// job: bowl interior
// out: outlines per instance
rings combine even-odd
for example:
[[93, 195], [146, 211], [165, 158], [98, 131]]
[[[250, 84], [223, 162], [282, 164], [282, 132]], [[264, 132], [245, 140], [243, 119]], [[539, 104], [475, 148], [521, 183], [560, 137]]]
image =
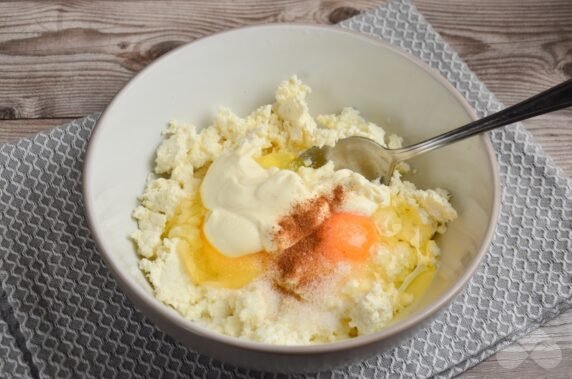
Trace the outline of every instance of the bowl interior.
[[[150, 287], [137, 267], [138, 260], [128, 236], [137, 226], [130, 217], [152, 167], [154, 152], [161, 140], [161, 133], [168, 121], [174, 119], [202, 126], [208, 125], [219, 106], [224, 105], [244, 116], [259, 106], [273, 101], [273, 93], [280, 81], [296, 74], [314, 90], [308, 100], [313, 114], [339, 111], [346, 106], [356, 107], [368, 120], [388, 125], [387, 131], [404, 137], [407, 145], [464, 124], [471, 119], [471, 110], [444, 80], [396, 50], [366, 37], [333, 28], [310, 26], [273, 25], [248, 28], [215, 35], [174, 51], [148, 67], [125, 87], [110, 105], [100, 120], [89, 146], [84, 175], [85, 199], [92, 228], [106, 260], [120, 281], [150, 302], [154, 301]], [[439, 242], [442, 249], [441, 266], [432, 284], [407, 315], [396, 322], [403, 323], [448, 294], [474, 264], [489, 229], [494, 224], [493, 213], [495, 198], [495, 163], [484, 136], [472, 138], [427, 154], [410, 162], [417, 172], [409, 178], [421, 188], [442, 187], [453, 193], [452, 203], [460, 215]], [[181, 318], [178, 314], [157, 302], [170, 317]], [[189, 329], [196, 328], [188, 321]]]

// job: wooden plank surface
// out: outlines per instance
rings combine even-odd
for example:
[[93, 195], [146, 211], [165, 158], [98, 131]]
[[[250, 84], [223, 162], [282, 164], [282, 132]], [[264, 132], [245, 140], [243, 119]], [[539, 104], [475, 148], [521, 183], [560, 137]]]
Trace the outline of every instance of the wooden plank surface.
[[271, 1], [251, 0], [238, 2], [227, 0], [223, 1], [135, 1], [121, 2], [99, 1], [25, 1], [0, 3], [0, 82], [2, 86], [0, 93], [0, 119], [75, 117], [101, 110], [131, 77], [156, 58], [177, 46], [216, 32], [244, 25], [272, 22], [332, 23], [357, 13], [361, 9], [371, 8], [376, 2], [372, 0], [351, 1], [352, 7], [343, 6], [350, 1]]
[[521, 339], [516, 343], [507, 347], [459, 376], [464, 379], [488, 378], [495, 379], [572, 378], [572, 311], [568, 311]]
[[[527, 0], [523, 1], [515, 0], [502, 1], [492, 0], [471, 1], [467, 0], [419, 0], [414, 3], [431, 24], [450, 44], [493, 93], [506, 105], [511, 105], [542, 90], [572, 77], [572, 0], [553, 0], [545, 1]], [[572, 175], [572, 108], [523, 122], [544, 149], [568, 175]]]
[[[174, 1], [147, 0], [119, 1], [0, 1], [0, 143], [45, 130], [95, 111], [101, 111], [119, 89], [136, 73], [156, 58], [175, 47], [206, 35], [238, 26], [270, 22], [335, 23], [385, 2], [374, 0], [280, 0], [210, 1], [206, 0]], [[414, 0], [416, 6], [505, 105], [511, 104], [572, 76], [572, 0], [552, 0], [541, 2], [534, 0]], [[466, 378], [509, 378], [572, 377], [572, 310], [462, 375]], [[568, 174], [572, 176], [572, 109], [524, 122], [545, 149]]]
[[0, 120], [0, 143], [13, 141], [23, 137], [31, 137], [39, 132], [48, 130], [55, 127], [60, 126], [74, 119], [75, 118], [49, 118], [47, 119], [34, 119]]

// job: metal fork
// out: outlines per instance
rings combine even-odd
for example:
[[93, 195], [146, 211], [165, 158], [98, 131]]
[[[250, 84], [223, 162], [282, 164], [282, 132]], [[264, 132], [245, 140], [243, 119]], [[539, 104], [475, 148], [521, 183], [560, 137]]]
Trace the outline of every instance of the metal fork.
[[360, 173], [370, 180], [379, 179], [385, 184], [389, 184], [397, 163], [460, 140], [523, 120], [571, 106], [572, 102], [572, 78], [543, 92], [505, 109], [478, 120], [437, 136], [409, 146], [397, 149], [388, 149], [365, 137], [354, 136], [339, 140], [335, 146], [312, 147], [300, 155], [300, 159], [305, 162], [310, 161], [310, 166], [317, 168], [325, 164], [329, 161], [333, 161], [337, 169], [346, 168]]

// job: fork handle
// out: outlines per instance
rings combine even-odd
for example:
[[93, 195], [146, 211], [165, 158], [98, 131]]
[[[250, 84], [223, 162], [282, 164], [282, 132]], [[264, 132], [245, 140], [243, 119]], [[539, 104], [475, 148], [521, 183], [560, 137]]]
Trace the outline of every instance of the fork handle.
[[572, 106], [572, 78], [562, 83], [523, 101], [486, 117], [472, 122], [450, 131], [402, 149], [397, 150], [400, 160], [408, 159], [425, 152], [430, 151], [442, 146], [488, 131], [520, 121], [567, 107]]

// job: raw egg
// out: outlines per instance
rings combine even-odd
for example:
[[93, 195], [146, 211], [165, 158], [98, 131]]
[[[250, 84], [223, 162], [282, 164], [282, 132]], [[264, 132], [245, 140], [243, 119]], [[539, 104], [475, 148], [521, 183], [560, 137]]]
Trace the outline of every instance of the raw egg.
[[301, 166], [302, 166], [302, 163], [295, 154], [288, 151], [283, 150], [279, 150], [263, 155], [255, 160], [264, 168], [267, 169], [271, 167], [275, 167], [281, 169], [286, 169], [295, 170]]
[[226, 288], [234, 289], [243, 287], [251, 281], [259, 276], [264, 272], [268, 258], [268, 254], [264, 252], [246, 255], [241, 257], [232, 258], [224, 256], [208, 243], [202, 234], [200, 240], [195, 242], [194, 246], [184, 245], [180, 252], [181, 253], [187, 269], [194, 281], [198, 284], [208, 283]]
[[325, 257], [335, 262], [345, 261], [356, 262], [363, 262], [369, 259], [371, 248], [379, 242], [379, 237], [374, 223], [369, 217], [350, 213], [334, 213], [321, 224], [319, 232], [319, 239], [320, 243], [318, 248]]
[[178, 253], [193, 281], [198, 284], [208, 283], [221, 287], [234, 289], [242, 287], [263, 273], [269, 261], [269, 254], [262, 252], [235, 258], [226, 257], [209, 244], [202, 232], [202, 224], [206, 211], [201, 202], [198, 195], [196, 198], [184, 200], [166, 226], [166, 234], [168, 238], [178, 239]]

